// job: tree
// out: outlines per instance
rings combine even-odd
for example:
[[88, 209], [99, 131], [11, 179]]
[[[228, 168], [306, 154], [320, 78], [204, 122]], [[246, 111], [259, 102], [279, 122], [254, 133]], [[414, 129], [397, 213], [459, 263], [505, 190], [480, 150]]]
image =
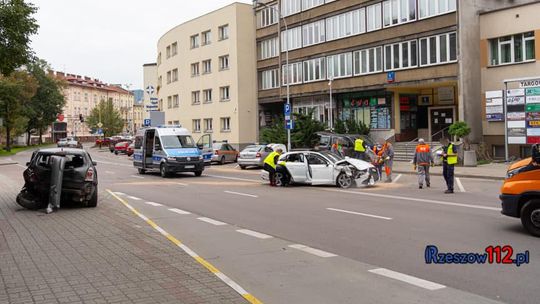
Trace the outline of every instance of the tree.
[[468, 136], [471, 132], [471, 128], [468, 126], [466, 122], [460, 121], [458, 121], [454, 123], [449, 127], [448, 132], [450, 135], [458, 137], [462, 139], [464, 144], [464, 150], [465, 150], [469, 151], [470, 147], [468, 139]]
[[335, 121], [334, 128], [334, 132], [339, 134], [343, 134], [347, 133], [347, 131], [345, 121], [339, 119]]
[[11, 148], [11, 144], [12, 132], [16, 126], [20, 126], [23, 121], [26, 117], [24, 113], [27, 104], [34, 95], [35, 94], [37, 85], [35, 79], [25, 71], [15, 71], [8, 77], [0, 75], [0, 117], [4, 117], [4, 124], [6, 135], [6, 145], [5, 149], [10, 152]]
[[90, 114], [86, 119], [86, 124], [95, 132], [99, 129], [98, 125], [101, 121], [102, 127], [101, 128], [105, 137], [111, 136], [120, 133], [123, 129], [124, 123], [122, 119], [121, 115], [114, 107], [113, 102], [111, 97], [107, 101], [101, 100], [98, 106], [93, 109]]
[[261, 142], [268, 143], [287, 143], [287, 135], [285, 127], [285, 123], [283, 119], [279, 118], [281, 119], [276, 120], [272, 126], [262, 128], [260, 134], [260, 138]]
[[319, 136], [315, 133], [325, 130], [325, 124], [313, 118], [313, 114], [314, 110], [312, 110], [307, 114], [294, 113], [294, 119], [295, 127], [291, 135], [292, 145], [297, 148], [310, 148], [315, 146], [319, 141]]
[[29, 102], [26, 108], [26, 115], [29, 119], [26, 129], [27, 137], [27, 143], [29, 146], [30, 136], [33, 131], [37, 131], [39, 135], [39, 143], [42, 144], [42, 134], [56, 119], [57, 115], [62, 112], [65, 102], [64, 96], [62, 92], [63, 82], [52, 75], [48, 74], [49, 66], [45, 61], [37, 59], [28, 66], [29, 73], [36, 79], [38, 85], [36, 93]]

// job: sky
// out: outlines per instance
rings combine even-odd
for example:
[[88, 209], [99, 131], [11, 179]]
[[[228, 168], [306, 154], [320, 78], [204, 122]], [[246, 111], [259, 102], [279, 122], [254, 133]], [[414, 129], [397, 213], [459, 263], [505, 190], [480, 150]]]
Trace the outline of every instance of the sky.
[[212, 0], [61, 0], [27, 0], [39, 8], [35, 16], [40, 26], [38, 34], [32, 37], [31, 46], [38, 57], [47, 61], [54, 70], [100, 79], [107, 83], [129, 85], [130, 89], [142, 89], [143, 78], [142, 64], [156, 62], [157, 41], [165, 32], [177, 25], [234, 2], [252, 3], [251, 1]]

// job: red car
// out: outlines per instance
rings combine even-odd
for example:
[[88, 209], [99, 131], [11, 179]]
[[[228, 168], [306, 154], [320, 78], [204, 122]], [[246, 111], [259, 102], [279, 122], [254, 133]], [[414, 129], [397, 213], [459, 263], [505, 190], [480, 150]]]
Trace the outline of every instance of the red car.
[[128, 152], [128, 146], [132, 143], [128, 141], [118, 142], [114, 147], [114, 152], [117, 156], [120, 153], [127, 154]]
[[108, 146], [110, 142], [110, 138], [108, 137], [104, 138], [100, 138], [96, 139], [95, 143], [97, 147], [98, 146]]
[[134, 143], [132, 143], [128, 146], [127, 151], [127, 156], [129, 156], [133, 155], [134, 151]]

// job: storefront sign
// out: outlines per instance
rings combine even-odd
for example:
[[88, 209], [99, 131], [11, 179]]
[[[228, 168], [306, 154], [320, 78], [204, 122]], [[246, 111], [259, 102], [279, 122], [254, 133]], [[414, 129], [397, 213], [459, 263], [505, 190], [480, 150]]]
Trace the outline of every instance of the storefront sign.
[[513, 128], [508, 130], [508, 136], [513, 137], [523, 137], [527, 135], [527, 129], [525, 128]]
[[540, 144], [540, 136], [529, 136], [528, 138], [527, 136], [527, 140], [526, 143], [529, 144]]
[[520, 87], [522, 88], [526, 88], [540, 86], [540, 79], [536, 79], [532, 80], [520, 81]]
[[526, 116], [527, 120], [533, 121], [534, 120], [540, 120], [540, 112], [530, 112], [526, 113]]
[[527, 142], [527, 138], [525, 137], [508, 137], [508, 143], [511, 144], [526, 144]]
[[540, 103], [540, 96], [528, 96], [526, 97], [526, 101], [529, 105], [529, 103]]
[[491, 99], [486, 99], [486, 106], [501, 106], [501, 108], [502, 110], [503, 100], [502, 98], [489, 98]]
[[486, 107], [486, 114], [495, 114], [499, 113], [502, 114], [503, 112], [503, 106], [501, 105], [499, 106], [492, 106]]
[[527, 127], [530, 128], [540, 128], [540, 120], [528, 120], [527, 123]]
[[520, 105], [525, 104], [525, 97], [523, 96], [517, 96], [515, 97], [508, 97], [507, 100], [507, 104], [510, 105]]
[[530, 88], [526, 89], [526, 95], [529, 96], [536, 96], [540, 95], [540, 87], [532, 87], [534, 88]]
[[503, 91], [502, 90], [498, 90], [498, 91], [485, 91], [486, 99], [497, 98], [502, 98], [503, 96]]
[[497, 122], [504, 121], [503, 96], [503, 91], [499, 90], [499, 91], [485, 91], [486, 101], [485, 109], [486, 113], [486, 120], [489, 122]]
[[454, 87], [439, 87], [438, 90], [438, 98], [439, 104], [454, 104]]
[[540, 136], [540, 128], [528, 128], [527, 131], [527, 136]]
[[507, 97], [522, 96], [526, 95], [525, 94], [525, 90], [523, 89], [510, 89], [512, 90], [507, 90]]
[[507, 119], [510, 121], [524, 121], [526, 116], [524, 112], [510, 112], [508, 113], [507, 114]]
[[504, 114], [502, 113], [494, 113], [492, 114], [486, 114], [486, 120], [490, 122], [504, 121]]
[[509, 121], [508, 124], [508, 128], [525, 128], [526, 124], [525, 123], [527, 122], [523, 121]]
[[540, 112], [540, 104], [527, 104], [526, 109], [527, 112]]

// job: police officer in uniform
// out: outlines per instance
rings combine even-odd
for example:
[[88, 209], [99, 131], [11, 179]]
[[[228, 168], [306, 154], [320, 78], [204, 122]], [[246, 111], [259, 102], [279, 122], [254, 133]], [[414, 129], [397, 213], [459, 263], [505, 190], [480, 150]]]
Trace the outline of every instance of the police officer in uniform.
[[282, 153], [282, 149], [276, 149], [278, 150], [272, 152], [265, 158], [264, 163], [263, 169], [269, 173], [270, 185], [271, 186], [276, 186], [275, 175], [276, 171], [276, 167], [278, 162], [279, 157]]
[[443, 193], [448, 194], [454, 193], [454, 168], [458, 161], [457, 148], [446, 138], [442, 138], [440, 142], [443, 146], [443, 175], [447, 185], [447, 190]]
[[363, 139], [359, 137], [355, 141], [354, 149], [355, 153], [354, 156], [356, 159], [365, 160], [366, 145]]

